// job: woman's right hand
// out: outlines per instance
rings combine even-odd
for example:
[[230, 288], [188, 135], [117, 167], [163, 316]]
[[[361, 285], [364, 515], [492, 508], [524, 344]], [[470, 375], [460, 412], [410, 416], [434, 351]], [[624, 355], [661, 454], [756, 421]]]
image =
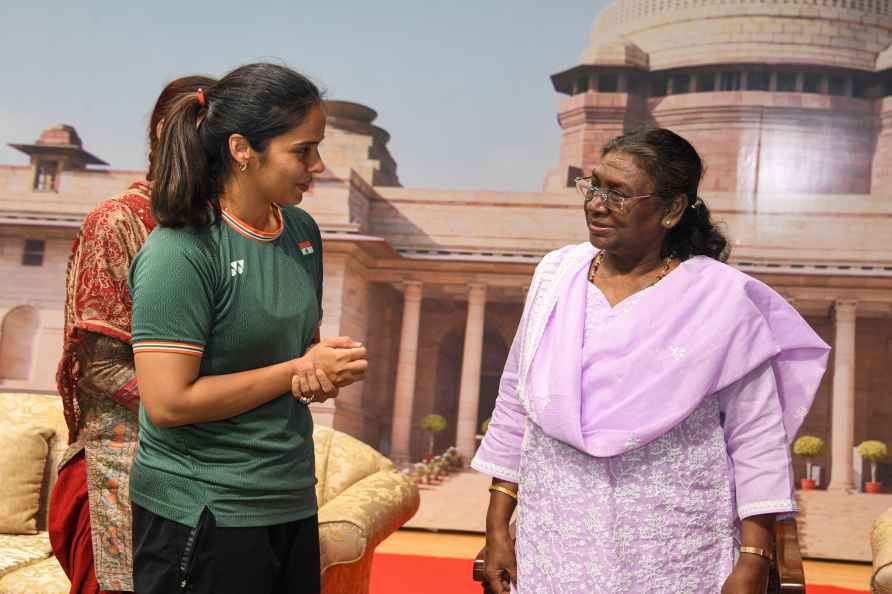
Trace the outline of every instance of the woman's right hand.
[[360, 343], [346, 336], [324, 338], [308, 350], [303, 357], [310, 361], [316, 369], [320, 369], [335, 386], [343, 387], [363, 379], [368, 365], [366, 348]]
[[295, 398], [306, 404], [311, 403], [321, 403], [330, 398], [336, 398], [340, 389], [332, 383], [321, 369], [317, 369], [308, 358], [302, 357], [296, 361], [296, 372], [292, 379], [292, 393]]
[[516, 560], [514, 546], [514, 539], [510, 536], [507, 526], [503, 529], [495, 530], [488, 530], [486, 537], [486, 578], [490, 588], [496, 594], [511, 594], [511, 583], [517, 584]]

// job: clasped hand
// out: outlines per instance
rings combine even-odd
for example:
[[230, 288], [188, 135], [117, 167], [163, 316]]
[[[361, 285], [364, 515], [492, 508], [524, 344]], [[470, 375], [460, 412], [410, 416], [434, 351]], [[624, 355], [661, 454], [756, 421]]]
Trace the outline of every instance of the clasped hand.
[[360, 343], [347, 336], [339, 336], [327, 338], [314, 345], [301, 357], [294, 361], [294, 374], [292, 380], [292, 392], [294, 396], [307, 402], [321, 402], [337, 396], [340, 388], [363, 379], [368, 365], [366, 348]]
[[738, 561], [722, 587], [721, 594], [765, 594], [767, 587], [770, 564], [767, 560], [751, 554], [741, 554]]

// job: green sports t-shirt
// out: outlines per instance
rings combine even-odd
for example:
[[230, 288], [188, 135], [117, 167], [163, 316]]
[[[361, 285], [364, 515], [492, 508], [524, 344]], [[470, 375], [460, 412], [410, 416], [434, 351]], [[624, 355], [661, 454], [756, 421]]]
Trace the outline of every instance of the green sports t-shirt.
[[[280, 226], [274, 233], [255, 230], [226, 211], [205, 230], [158, 227], [152, 232], [131, 266], [129, 282], [133, 302], [132, 343], [134, 352], [169, 352], [201, 357], [200, 376], [221, 375], [269, 366], [302, 356], [311, 343], [321, 318], [322, 274], [322, 247], [318, 226], [307, 213], [296, 207], [278, 207]], [[152, 423], [141, 406], [139, 414], [139, 447], [132, 466], [130, 489], [132, 502], [162, 517], [194, 527], [203, 508], [208, 506], [221, 527], [265, 526], [307, 518], [317, 513], [311, 416], [307, 407], [294, 399], [290, 391], [257, 408], [226, 420], [161, 429]]]

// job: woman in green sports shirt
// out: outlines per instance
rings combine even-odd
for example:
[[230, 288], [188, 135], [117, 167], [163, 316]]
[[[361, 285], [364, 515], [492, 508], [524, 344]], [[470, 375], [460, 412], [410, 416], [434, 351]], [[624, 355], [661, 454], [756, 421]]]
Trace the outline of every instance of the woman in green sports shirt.
[[252, 64], [238, 68], [209, 87], [177, 101], [165, 121], [159, 144], [157, 174], [151, 194], [152, 209], [159, 223], [132, 264], [129, 281], [133, 302], [132, 343], [141, 395], [139, 446], [131, 473], [135, 591], [144, 594], [179, 592], [214, 593], [318, 593], [321, 585], [311, 417], [307, 402], [335, 394], [338, 388], [363, 378], [367, 365], [365, 348], [345, 336], [319, 341], [322, 288], [322, 242], [317, 224], [297, 203], [324, 166], [318, 148], [325, 134], [325, 113], [319, 89], [303, 75], [280, 65]]

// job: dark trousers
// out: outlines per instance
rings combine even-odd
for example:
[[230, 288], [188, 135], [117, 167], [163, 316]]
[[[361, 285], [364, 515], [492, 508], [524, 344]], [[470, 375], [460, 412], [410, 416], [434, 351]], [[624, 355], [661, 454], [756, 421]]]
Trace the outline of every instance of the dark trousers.
[[262, 527], [233, 528], [217, 527], [212, 513], [206, 507], [197, 526], [193, 528], [168, 520], [133, 503], [134, 590], [138, 594], [173, 594], [184, 592], [195, 594], [320, 594], [320, 555], [317, 516], [288, 523]]

